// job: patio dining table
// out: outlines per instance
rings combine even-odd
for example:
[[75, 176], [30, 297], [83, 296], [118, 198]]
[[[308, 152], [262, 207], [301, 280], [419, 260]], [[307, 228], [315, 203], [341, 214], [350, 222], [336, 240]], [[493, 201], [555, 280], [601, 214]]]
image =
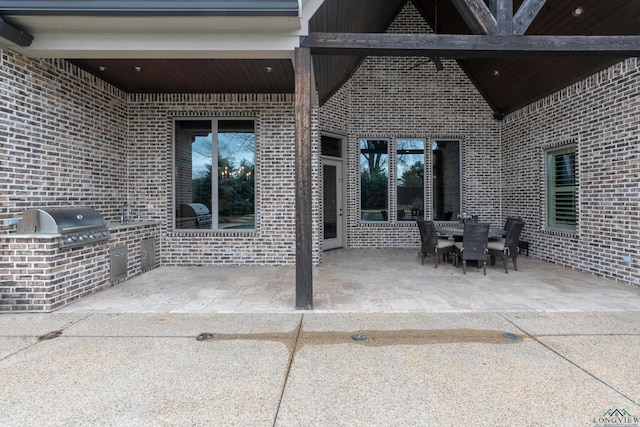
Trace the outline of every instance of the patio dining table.
[[[443, 236], [464, 237], [464, 225], [457, 226], [455, 225], [439, 226], [435, 226], [436, 231], [439, 235]], [[491, 227], [489, 230], [489, 234], [488, 237], [491, 238], [503, 237], [506, 235], [506, 231], [504, 229]]]

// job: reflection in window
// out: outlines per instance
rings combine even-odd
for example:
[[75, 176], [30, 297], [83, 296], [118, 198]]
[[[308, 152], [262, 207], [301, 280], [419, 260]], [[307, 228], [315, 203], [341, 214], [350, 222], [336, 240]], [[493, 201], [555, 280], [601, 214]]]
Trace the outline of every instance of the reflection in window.
[[569, 146], [558, 149], [547, 151], [547, 226], [550, 228], [572, 231], [576, 231], [576, 213], [577, 207], [576, 200], [577, 194], [576, 171], [576, 155], [575, 146]]
[[461, 167], [460, 142], [456, 140], [434, 140], [432, 143], [432, 169], [433, 173], [432, 180], [433, 214], [433, 220], [455, 220], [458, 213], [460, 213], [461, 193]]
[[397, 221], [406, 221], [411, 220], [415, 217], [424, 218], [425, 203], [424, 202], [424, 177], [425, 173], [424, 156], [424, 140], [397, 140], [396, 144], [397, 160], [396, 164], [397, 192]]
[[253, 120], [223, 119], [225, 120], [176, 120], [175, 127], [174, 162], [175, 166], [174, 184], [175, 188], [175, 229], [255, 229], [255, 136]]
[[389, 204], [388, 195], [389, 178], [388, 171], [388, 141], [384, 140], [368, 140], [364, 139], [360, 141], [360, 166], [361, 188], [361, 221], [388, 221]]

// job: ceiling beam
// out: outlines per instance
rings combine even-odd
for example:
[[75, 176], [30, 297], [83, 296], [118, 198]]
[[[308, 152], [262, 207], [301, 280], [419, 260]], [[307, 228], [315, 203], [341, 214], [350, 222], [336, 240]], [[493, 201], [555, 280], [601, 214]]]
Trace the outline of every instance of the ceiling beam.
[[497, 25], [496, 31], [496, 35], [504, 36], [513, 35], [513, 0], [493, 0], [497, 2], [496, 7], [496, 11], [494, 15], [496, 19]]
[[485, 57], [568, 56], [580, 57], [587, 56], [627, 57], [640, 56], [640, 36], [502, 36], [480, 35], [355, 33], [313, 33], [301, 39], [301, 47], [310, 48], [314, 55], [401, 56], [437, 56], [453, 58]]
[[452, 2], [468, 26], [474, 34], [497, 34], [497, 22], [494, 15], [484, 2], [483, 0], [452, 0]]
[[529, 27], [544, 5], [547, 0], [524, 0], [513, 18], [513, 35], [523, 35]]
[[513, 0], [490, 0], [489, 6], [482, 0], [452, 0], [452, 2], [469, 27], [473, 34], [480, 35], [497, 35], [502, 36], [523, 35], [532, 22], [545, 4], [546, 0], [524, 0], [514, 17], [513, 10]]
[[0, 16], [0, 37], [5, 39], [20, 46], [30, 46], [33, 40], [33, 37], [25, 32], [13, 26], [5, 21]]

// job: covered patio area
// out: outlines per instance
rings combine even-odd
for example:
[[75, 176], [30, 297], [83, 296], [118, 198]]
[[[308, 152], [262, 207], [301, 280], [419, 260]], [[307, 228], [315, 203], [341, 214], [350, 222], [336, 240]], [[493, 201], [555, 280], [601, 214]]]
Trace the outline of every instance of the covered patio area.
[[[484, 312], [557, 312], [640, 311], [640, 288], [630, 286], [522, 255], [518, 257], [518, 272], [511, 265], [506, 275], [500, 262], [488, 267], [486, 276], [472, 266], [464, 276], [461, 269], [444, 262], [436, 270], [430, 257], [421, 266], [417, 248], [402, 249], [343, 249], [325, 252], [322, 264], [313, 270], [314, 290], [314, 312], [355, 313], [389, 312], [393, 313]], [[206, 266], [202, 267], [161, 267], [70, 304], [57, 311], [71, 313], [278, 313], [295, 312], [295, 267]]]

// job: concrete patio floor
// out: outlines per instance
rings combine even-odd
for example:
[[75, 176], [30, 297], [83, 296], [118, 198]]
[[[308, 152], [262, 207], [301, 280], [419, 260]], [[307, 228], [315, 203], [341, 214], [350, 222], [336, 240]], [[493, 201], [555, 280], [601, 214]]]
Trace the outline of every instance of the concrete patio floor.
[[[3, 425], [10, 426], [412, 426], [640, 426], [640, 317], [637, 312], [513, 313], [298, 313], [159, 314], [155, 313], [101, 314], [57, 313], [0, 315], [0, 397]], [[353, 340], [354, 333], [367, 336], [363, 341]]]
[[14, 426], [384, 426], [640, 426], [640, 290], [523, 256], [520, 271], [505, 274], [500, 265], [490, 267], [485, 276], [473, 267], [466, 275], [447, 263], [434, 270], [431, 257], [423, 267], [414, 250], [343, 250], [327, 253], [323, 265], [314, 270], [316, 308], [310, 311], [294, 310], [294, 269], [273, 267], [228, 267], [160, 268], [86, 298], [53, 313], [0, 314], [0, 397], [3, 425]]
[[[640, 311], [640, 288], [605, 279], [526, 256], [518, 257], [518, 272], [509, 262], [509, 273], [505, 274], [501, 262], [487, 268], [486, 277], [475, 267], [467, 268], [467, 274], [447, 263], [441, 263], [435, 270], [432, 256], [422, 266], [416, 249], [370, 249], [326, 251], [322, 264], [313, 270], [314, 312], [504, 312], [527, 311]], [[250, 267], [216, 266], [212, 267], [160, 267], [57, 310], [68, 313], [295, 313], [295, 267]]]

